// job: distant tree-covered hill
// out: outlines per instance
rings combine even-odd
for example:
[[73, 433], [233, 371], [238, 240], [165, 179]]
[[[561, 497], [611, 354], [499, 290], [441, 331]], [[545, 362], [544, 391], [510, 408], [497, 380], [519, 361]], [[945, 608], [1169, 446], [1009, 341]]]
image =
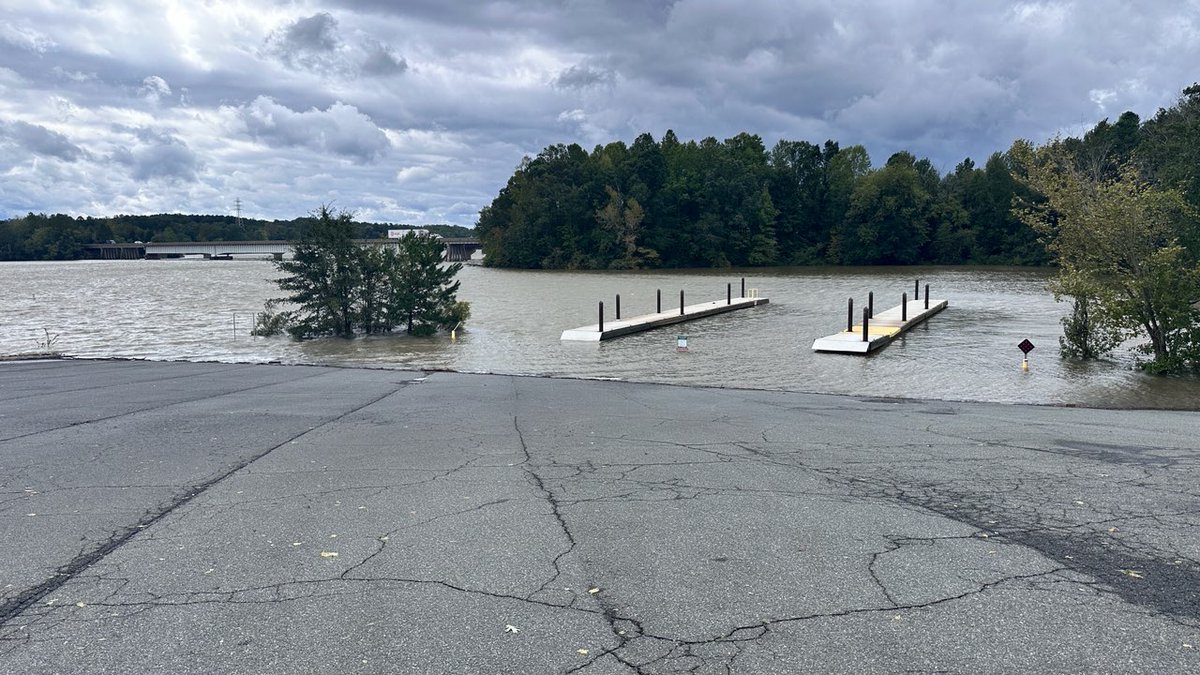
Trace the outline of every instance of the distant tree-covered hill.
[[[1014, 200], [1037, 200], [1021, 179], [1025, 170], [1010, 151], [993, 153], [980, 168], [968, 157], [944, 176], [928, 161], [905, 151], [893, 154], [883, 166], [874, 167], [863, 146], [781, 140], [768, 151], [759, 136], [743, 133], [720, 142], [714, 138], [683, 142], [668, 130], [660, 142], [643, 133], [629, 146], [619, 140], [587, 151], [576, 144], [550, 146], [534, 158], [526, 158], [489, 206], [483, 209], [477, 226], [487, 265], [523, 268], [616, 268], [738, 266], [825, 264], [1047, 264], [1050, 258], [1035, 232], [1013, 212]], [[1134, 112], [1126, 112], [1114, 123], [1103, 120], [1081, 138], [1057, 139], [1082, 168], [1098, 177], [1113, 175], [1121, 165], [1134, 163], [1147, 180], [1182, 191], [1194, 207], [1200, 204], [1200, 85], [1187, 88], [1179, 102], [1143, 124]]]
[[[124, 215], [108, 217], [73, 217], [61, 214], [32, 214], [0, 222], [0, 260], [63, 260], [84, 257], [84, 244], [112, 242], [118, 243], [188, 241], [204, 241], [289, 240], [299, 238], [313, 219], [306, 217], [289, 220], [259, 220], [218, 215], [163, 214], [134, 216]], [[380, 223], [355, 222], [356, 236], [360, 238], [384, 238], [389, 229], [405, 229], [413, 226]], [[420, 228], [448, 237], [472, 237], [475, 232], [469, 228], [452, 225], [421, 225]]]

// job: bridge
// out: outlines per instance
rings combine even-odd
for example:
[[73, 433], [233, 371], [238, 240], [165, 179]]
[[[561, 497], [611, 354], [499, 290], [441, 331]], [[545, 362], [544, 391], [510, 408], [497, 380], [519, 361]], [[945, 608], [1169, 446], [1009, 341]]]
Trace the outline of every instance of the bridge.
[[[272, 257], [278, 260], [287, 255], [292, 255], [292, 242], [284, 240], [266, 240], [262, 241], [155, 242], [88, 244], [82, 247], [91, 258], [111, 260], [120, 259], [157, 259], [180, 258], [189, 256], [210, 259], [230, 259], [236, 256]], [[469, 260], [474, 252], [482, 247], [476, 238], [441, 238], [445, 248], [444, 259], [449, 262], [460, 262]], [[378, 245], [395, 247], [399, 244], [396, 239], [362, 239], [354, 241], [361, 245]]]

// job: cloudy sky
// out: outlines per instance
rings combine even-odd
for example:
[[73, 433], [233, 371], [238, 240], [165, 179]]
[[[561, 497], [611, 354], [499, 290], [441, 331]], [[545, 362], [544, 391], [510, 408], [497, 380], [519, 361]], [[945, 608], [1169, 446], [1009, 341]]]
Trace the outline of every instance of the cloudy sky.
[[523, 158], [555, 143], [599, 144], [673, 129], [681, 139], [726, 138], [743, 131], [759, 134], [769, 147], [781, 138], [866, 145], [876, 167], [897, 149], [928, 157], [945, 173], [967, 155], [981, 162], [1019, 137], [1041, 142], [1058, 132], [1072, 134], [1129, 109], [1147, 119], [1200, 77], [1200, 0], [1095, 0], [1024, 2], [993, 0], [478, 0], [0, 0], [0, 219], [36, 212], [97, 216], [167, 212], [233, 214], [238, 199], [247, 217], [291, 219], [327, 202], [375, 222], [473, 224]]

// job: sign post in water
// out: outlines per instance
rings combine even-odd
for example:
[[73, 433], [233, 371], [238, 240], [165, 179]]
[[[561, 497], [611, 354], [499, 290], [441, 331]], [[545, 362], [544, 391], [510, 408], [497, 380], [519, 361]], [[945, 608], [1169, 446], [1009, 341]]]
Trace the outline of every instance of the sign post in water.
[[1022, 351], [1024, 356], [1022, 366], [1022, 371], [1028, 372], [1029, 368], [1028, 363], [1028, 353], [1035, 348], [1034, 344], [1028, 339], [1024, 339], [1017, 347]]

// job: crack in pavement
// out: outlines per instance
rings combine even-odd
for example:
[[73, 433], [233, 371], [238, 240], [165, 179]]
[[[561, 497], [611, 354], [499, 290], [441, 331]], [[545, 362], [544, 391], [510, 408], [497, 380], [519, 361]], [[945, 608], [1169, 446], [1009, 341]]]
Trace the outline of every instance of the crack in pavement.
[[[960, 491], [946, 485], [901, 485], [898, 478], [891, 482], [877, 478], [867, 479], [856, 477], [845, 482], [857, 496], [896, 500], [996, 535], [1002, 540], [1025, 546], [1069, 569], [1097, 579], [1099, 586], [1132, 605], [1153, 608], [1164, 618], [1190, 626], [1200, 626], [1200, 565], [1178, 552], [1158, 550], [1150, 551], [1102, 532], [1086, 529], [1086, 523], [1059, 525], [1045, 523], [1035, 504], [1009, 508], [991, 503], [986, 493]], [[1138, 571], [1138, 577], [1128, 574], [1129, 570]], [[1192, 589], [1181, 594], [1179, 589]]]
[[412, 384], [411, 380], [399, 383], [392, 389], [359, 406], [286, 439], [280, 443], [254, 455], [242, 459], [224, 471], [203, 482], [186, 487], [166, 503], [153, 510], [147, 512], [134, 524], [114, 531], [106, 540], [88, 550], [83, 550], [71, 560], [57, 568], [51, 577], [32, 587], [24, 590], [0, 604], [0, 627], [5, 626], [25, 610], [116, 550], [140, 532], [154, 524], [237, 472], [293, 441], [383, 400]]

